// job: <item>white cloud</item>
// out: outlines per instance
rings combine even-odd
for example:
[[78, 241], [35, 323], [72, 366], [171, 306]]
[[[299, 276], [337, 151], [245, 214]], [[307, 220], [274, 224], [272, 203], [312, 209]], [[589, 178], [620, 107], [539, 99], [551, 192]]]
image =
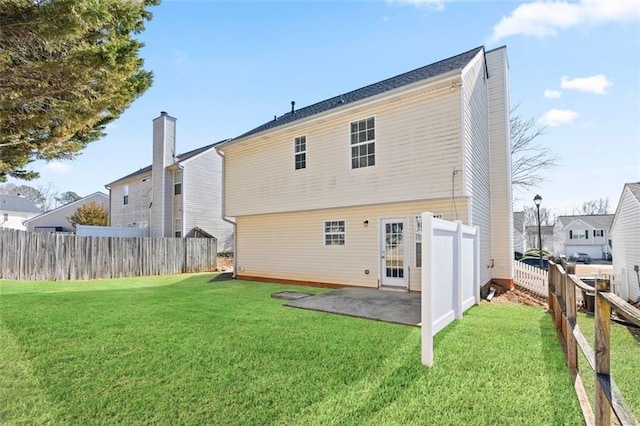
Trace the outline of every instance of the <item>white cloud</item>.
[[564, 1], [536, 1], [520, 5], [508, 16], [502, 18], [500, 22], [493, 27], [492, 41], [497, 41], [510, 36], [521, 35], [542, 38], [549, 36], [556, 36], [558, 31], [574, 27], [593, 27], [603, 25], [612, 22], [619, 22], [640, 20], [640, 7], [637, 0], [582, 0], [576, 3], [571, 3]]
[[444, 3], [451, 0], [389, 0], [389, 2], [395, 2], [401, 4], [407, 4], [419, 7], [425, 7], [433, 10], [440, 11], [444, 11]]
[[607, 88], [613, 84], [610, 80], [608, 80], [605, 74], [600, 74], [589, 77], [569, 79], [566, 75], [561, 78], [561, 88], [569, 90], [576, 90], [584, 92], [598, 94], [602, 95], [607, 94]]
[[59, 174], [65, 174], [71, 171], [72, 167], [70, 164], [59, 162], [53, 161], [55, 162], [50, 162], [45, 165], [42, 170], [48, 172]]
[[562, 95], [562, 91], [556, 90], [547, 89], [544, 93], [544, 97], [550, 99], [556, 99], [561, 97]]
[[541, 125], [552, 127], [557, 127], [563, 124], [569, 123], [573, 121], [580, 115], [576, 112], [571, 110], [566, 110], [552, 109], [544, 114], [538, 121]]

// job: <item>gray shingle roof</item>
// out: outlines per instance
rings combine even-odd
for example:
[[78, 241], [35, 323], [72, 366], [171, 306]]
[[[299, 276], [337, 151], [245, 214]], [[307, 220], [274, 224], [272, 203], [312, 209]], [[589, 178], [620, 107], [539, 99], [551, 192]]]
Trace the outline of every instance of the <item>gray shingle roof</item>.
[[[183, 154], [178, 154], [176, 158], [177, 162], [181, 162], [193, 157], [214, 147], [217, 145], [227, 141], [229, 139], [224, 139], [226, 140], [219, 141], [209, 145], [194, 149]], [[140, 176], [145, 175], [151, 173], [152, 165], [144, 167], [135, 172], [131, 173], [112, 182], [105, 185], [105, 186], [109, 186], [113, 184], [136, 176]]]
[[626, 183], [625, 185], [638, 200], [640, 201], [640, 182], [635, 182], [631, 183]]
[[15, 195], [0, 195], [0, 211], [9, 211], [29, 213], [41, 213], [41, 210], [30, 200], [21, 196]]
[[289, 112], [280, 116], [233, 139], [238, 139], [286, 124], [355, 102], [407, 85], [456, 70], [464, 68], [483, 48], [482, 46], [460, 54], [411, 71], [387, 79], [350, 92], [338, 95], [331, 98], [297, 110], [293, 113]]
[[573, 221], [578, 219], [582, 221], [596, 229], [609, 229], [613, 221], [614, 215], [612, 214], [608, 214], [604, 215], [582, 215], [560, 216], [558, 218], [562, 225], [566, 226]]

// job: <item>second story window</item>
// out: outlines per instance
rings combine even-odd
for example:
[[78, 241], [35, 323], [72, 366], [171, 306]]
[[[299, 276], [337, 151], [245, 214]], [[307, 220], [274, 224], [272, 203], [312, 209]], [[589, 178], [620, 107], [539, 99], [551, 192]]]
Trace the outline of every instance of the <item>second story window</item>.
[[375, 121], [374, 116], [366, 119], [350, 123], [351, 165], [353, 169], [371, 166], [375, 165]]
[[604, 235], [604, 230], [594, 230], [594, 237], [603, 237]]
[[124, 185], [123, 190], [123, 204], [126, 205], [129, 203], [129, 187], [128, 185]]
[[178, 171], [174, 173], [174, 195], [178, 195], [182, 194], [182, 189], [183, 173], [182, 171]]
[[294, 142], [295, 166], [295, 170], [304, 169], [306, 168], [306, 136], [295, 137]]

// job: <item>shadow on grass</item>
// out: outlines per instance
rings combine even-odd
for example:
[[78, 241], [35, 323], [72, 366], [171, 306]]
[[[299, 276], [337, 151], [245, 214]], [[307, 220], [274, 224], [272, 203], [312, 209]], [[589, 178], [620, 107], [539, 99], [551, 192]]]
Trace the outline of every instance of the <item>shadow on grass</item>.
[[[564, 387], [567, 381], [571, 380], [563, 350], [554, 327], [551, 315], [547, 313], [540, 320], [540, 331], [542, 343], [542, 352], [546, 370], [546, 377], [548, 377], [548, 386], [549, 390], [552, 395]], [[567, 406], [566, 401], [558, 401], [558, 404], [552, 404], [553, 416], [556, 424], [562, 424], [566, 419], [565, 407]], [[577, 397], [574, 393], [574, 403], [577, 404]]]
[[207, 282], [215, 282], [228, 281], [233, 279], [233, 273], [231, 272], [224, 272], [226, 273], [221, 273], [215, 276], [210, 280]]

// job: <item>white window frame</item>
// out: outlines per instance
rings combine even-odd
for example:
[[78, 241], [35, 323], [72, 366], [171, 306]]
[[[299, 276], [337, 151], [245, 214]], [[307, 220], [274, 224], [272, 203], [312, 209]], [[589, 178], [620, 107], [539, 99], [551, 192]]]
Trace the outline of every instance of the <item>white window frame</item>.
[[[376, 116], [371, 116], [366, 118], [350, 122], [349, 127], [349, 133], [350, 167], [352, 170], [361, 168], [372, 167], [376, 165]], [[372, 127], [369, 129], [369, 120], [372, 120]], [[367, 159], [366, 164], [361, 164], [363, 159]], [[357, 125], [357, 130], [354, 132], [353, 126]], [[357, 156], [354, 157], [354, 150], [357, 150]], [[364, 123], [364, 129], [361, 129], [361, 123]], [[363, 133], [364, 135], [364, 140], [360, 140]], [[369, 165], [370, 158], [372, 158], [372, 163]], [[370, 148], [372, 148], [372, 152], [368, 152]], [[372, 132], [372, 136], [371, 138], [370, 132]], [[363, 147], [365, 152], [363, 153]]]
[[123, 188], [123, 205], [128, 205], [129, 203], [129, 185], [124, 185]]
[[183, 172], [182, 170], [178, 170], [173, 173], [174, 196], [180, 195], [182, 194], [183, 182]]
[[[306, 169], [306, 158], [307, 148], [306, 135], [302, 135], [294, 138], [294, 169], [299, 170]], [[300, 145], [302, 145], [304, 149], [300, 149]]]
[[[346, 220], [339, 219], [337, 220], [327, 220], [323, 222], [323, 242], [324, 246], [346, 246]], [[338, 227], [338, 230], [333, 229], [334, 225]], [[327, 237], [331, 237], [328, 241]], [[330, 229], [327, 228], [329, 225]], [[339, 229], [341, 226], [342, 230]]]

